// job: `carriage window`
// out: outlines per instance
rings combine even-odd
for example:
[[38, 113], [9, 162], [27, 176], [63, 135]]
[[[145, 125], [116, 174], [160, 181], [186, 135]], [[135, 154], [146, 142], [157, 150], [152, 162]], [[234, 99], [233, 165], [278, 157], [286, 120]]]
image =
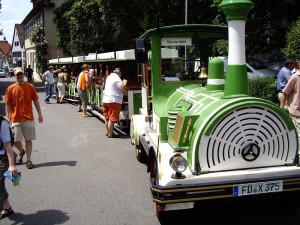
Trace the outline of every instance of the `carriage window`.
[[192, 80], [196, 80], [199, 74], [201, 67], [204, 66], [207, 68], [209, 53], [208, 48], [209, 44], [204, 41], [196, 38], [186, 37], [175, 37], [177, 38], [169, 37], [171, 38], [166, 37], [161, 39], [161, 77], [163, 81], [177, 81]]

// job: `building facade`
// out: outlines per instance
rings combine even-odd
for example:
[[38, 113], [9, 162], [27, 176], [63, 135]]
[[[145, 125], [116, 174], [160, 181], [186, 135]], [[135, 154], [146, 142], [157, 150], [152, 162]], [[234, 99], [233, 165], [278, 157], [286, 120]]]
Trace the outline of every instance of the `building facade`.
[[9, 68], [12, 63], [11, 54], [10, 56], [11, 45], [7, 42], [9, 41], [4, 40], [0, 40], [0, 68], [7, 68], [5, 67]]
[[12, 42], [11, 51], [13, 67], [23, 67], [23, 69], [26, 65], [25, 53], [24, 38], [24, 30], [21, 24], [15, 24], [14, 32]]
[[35, 54], [35, 47], [33, 43], [31, 43], [30, 39], [31, 33], [37, 24], [41, 24], [44, 28], [44, 35], [46, 39], [47, 43], [47, 58], [49, 59], [57, 57], [57, 53], [58, 51], [56, 43], [56, 30], [55, 25], [53, 21], [54, 15], [53, 10], [61, 5], [65, 0], [30, 0], [33, 4], [33, 8], [21, 23], [23, 27], [24, 31], [25, 40], [26, 62], [26, 66], [31, 65], [34, 71], [36, 71]]

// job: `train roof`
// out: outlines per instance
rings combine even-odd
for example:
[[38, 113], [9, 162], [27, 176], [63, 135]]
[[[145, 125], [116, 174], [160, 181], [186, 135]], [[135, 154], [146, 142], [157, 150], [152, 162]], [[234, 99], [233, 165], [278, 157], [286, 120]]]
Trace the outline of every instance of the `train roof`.
[[226, 38], [228, 34], [228, 27], [226, 26], [217, 25], [203, 24], [184, 24], [182, 25], [177, 25], [161, 27], [151, 29], [145, 32], [140, 38], [147, 38], [153, 35], [154, 34], [164, 35], [177, 33], [181, 35], [198, 35], [203, 37], [204, 38]]
[[128, 49], [130, 50], [125, 50], [112, 52], [100, 53], [89, 53], [89, 54], [85, 56], [68, 57], [62, 58], [50, 59], [47, 64], [64, 64], [68, 63], [69, 64], [76, 63], [80, 63], [99, 62], [114, 61], [131, 60], [135, 60], [134, 50], [132, 49]]
[[[95, 62], [99, 63], [103, 62], [124, 61], [134, 61], [135, 59], [135, 54], [134, 49], [128, 49], [130, 50], [125, 50], [112, 52], [100, 53], [90, 53], [86, 56], [82, 56], [70, 57], [60, 58], [50, 59], [48, 62], [49, 65], [66, 64], [87, 63], [91, 63]], [[172, 58], [176, 57], [177, 54], [178, 56], [178, 51], [174, 49], [161, 48], [162, 54], [162, 58]]]

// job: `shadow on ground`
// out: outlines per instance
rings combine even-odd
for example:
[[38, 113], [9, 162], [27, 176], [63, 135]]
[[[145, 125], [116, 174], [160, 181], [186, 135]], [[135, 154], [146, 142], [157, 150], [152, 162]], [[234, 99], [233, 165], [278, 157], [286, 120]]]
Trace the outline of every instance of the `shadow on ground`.
[[12, 224], [33, 225], [49, 225], [62, 224], [71, 218], [70, 217], [66, 215], [68, 214], [58, 210], [42, 210], [38, 211], [34, 214], [30, 214], [26, 215], [18, 212], [16, 212], [8, 217], [9, 218], [5, 218], [5, 220], [9, 220], [13, 222]]

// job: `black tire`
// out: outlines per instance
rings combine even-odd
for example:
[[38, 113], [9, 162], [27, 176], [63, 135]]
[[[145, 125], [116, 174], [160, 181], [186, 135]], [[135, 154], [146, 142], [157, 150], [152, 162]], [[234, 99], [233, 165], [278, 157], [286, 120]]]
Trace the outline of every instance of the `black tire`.
[[168, 220], [168, 212], [162, 211], [156, 211], [156, 214], [157, 218], [159, 221], [161, 225], [166, 225]]
[[140, 142], [139, 145], [136, 145], [136, 156], [137, 160], [141, 163], [146, 164], [147, 160], [147, 155], [142, 145], [141, 144]]

